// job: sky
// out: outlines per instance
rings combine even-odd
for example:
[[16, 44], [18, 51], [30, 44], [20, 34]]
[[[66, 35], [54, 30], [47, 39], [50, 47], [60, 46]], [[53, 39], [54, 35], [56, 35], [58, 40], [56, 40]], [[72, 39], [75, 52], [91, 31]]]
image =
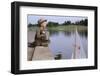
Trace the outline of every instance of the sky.
[[46, 15], [28, 15], [27, 17], [28, 21], [27, 19], [28, 23], [27, 21], [28, 25], [29, 23], [33, 24], [37, 24], [38, 20], [41, 18], [43, 18], [47, 20], [47, 22], [51, 22], [49, 21], [54, 22], [58, 22], [59, 24], [64, 23], [64, 22], [69, 20], [73, 23], [77, 21], [83, 20], [88, 18], [87, 17], [77, 16], [60, 16]]

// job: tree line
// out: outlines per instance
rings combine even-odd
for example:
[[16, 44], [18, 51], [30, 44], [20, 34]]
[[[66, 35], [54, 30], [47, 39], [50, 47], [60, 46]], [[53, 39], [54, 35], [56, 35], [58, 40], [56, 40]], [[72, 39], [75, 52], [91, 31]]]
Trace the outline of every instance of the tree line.
[[[51, 22], [53, 21], [48, 22], [48, 27], [55, 27], [53, 26], [57, 27], [55, 26], [61, 26], [74, 25], [79, 25], [88, 26], [88, 19], [83, 19], [85, 20], [82, 20], [74, 22], [74, 23], [69, 20], [64, 22], [65, 23], [60, 24], [57, 22]], [[29, 23], [28, 26], [29, 27], [35, 26], [39, 24], [33, 24]]]

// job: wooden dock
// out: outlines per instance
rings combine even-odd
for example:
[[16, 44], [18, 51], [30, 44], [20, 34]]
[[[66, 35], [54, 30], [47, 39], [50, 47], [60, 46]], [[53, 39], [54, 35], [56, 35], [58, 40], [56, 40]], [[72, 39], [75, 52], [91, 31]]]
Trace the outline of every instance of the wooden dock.
[[52, 53], [48, 47], [38, 46], [37, 46], [34, 51], [34, 48], [28, 48], [28, 60], [32, 60], [30, 59], [35, 60], [54, 60], [53, 54]]

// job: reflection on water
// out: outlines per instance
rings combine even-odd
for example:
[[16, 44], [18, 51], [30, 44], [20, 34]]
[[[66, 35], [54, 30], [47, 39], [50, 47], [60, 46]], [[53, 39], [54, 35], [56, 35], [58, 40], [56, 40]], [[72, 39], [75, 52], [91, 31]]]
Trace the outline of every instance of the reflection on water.
[[[72, 43], [74, 43], [73, 36], [74, 33], [72, 32], [66, 31], [68, 32], [64, 31], [49, 31], [50, 33], [50, 43], [49, 47], [51, 50], [54, 56], [55, 57], [60, 54], [61, 54], [61, 58], [64, 59], [71, 59], [73, 47], [74, 44]], [[80, 32], [78, 32], [80, 36], [81, 41], [87, 57], [88, 53], [87, 55], [88, 51], [87, 53], [88, 49], [87, 51], [88, 46], [87, 48], [88, 43], [87, 38], [87, 32], [86, 31], [82, 32], [84, 31]]]
[[[71, 33], [72, 33], [74, 32], [66, 31], [49, 31], [50, 35], [50, 36], [57, 35], [60, 33], [65, 34], [63, 35], [68, 36], [69, 35], [70, 37]], [[82, 31], [78, 32], [79, 34], [80, 35], [84, 37], [84, 36], [87, 37], [87, 33], [88, 35], [87, 31]]]

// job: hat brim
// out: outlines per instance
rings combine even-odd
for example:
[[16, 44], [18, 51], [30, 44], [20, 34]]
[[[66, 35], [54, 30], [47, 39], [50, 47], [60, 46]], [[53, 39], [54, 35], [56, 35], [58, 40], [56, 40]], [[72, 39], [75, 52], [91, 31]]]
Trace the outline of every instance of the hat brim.
[[44, 20], [38, 24], [42, 24], [43, 22], [47, 22], [47, 20]]

